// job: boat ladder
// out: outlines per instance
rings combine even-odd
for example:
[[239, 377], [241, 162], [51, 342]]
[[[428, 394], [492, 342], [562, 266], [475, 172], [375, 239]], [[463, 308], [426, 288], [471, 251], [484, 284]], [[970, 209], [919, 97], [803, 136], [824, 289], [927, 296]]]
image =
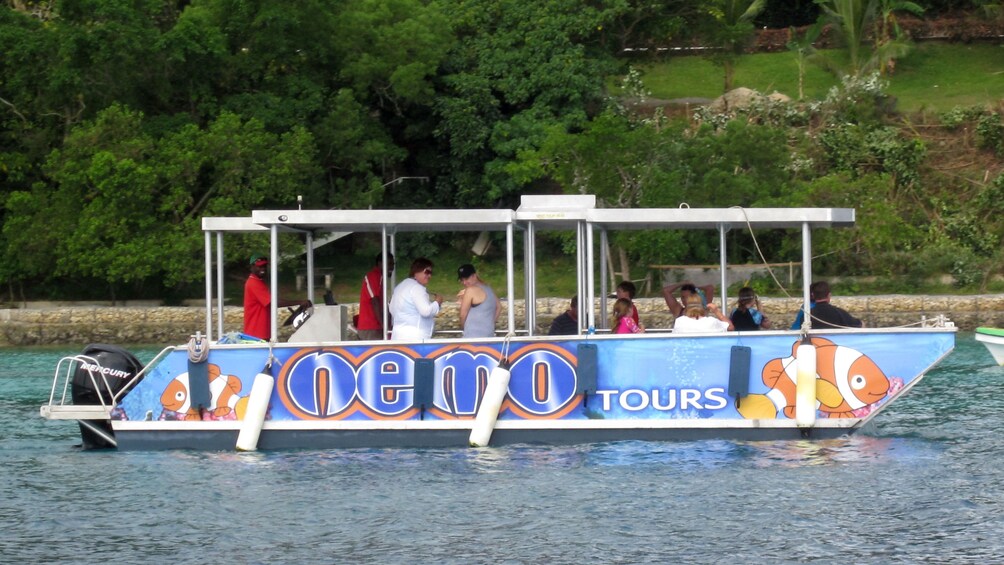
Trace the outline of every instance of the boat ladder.
[[97, 360], [85, 355], [74, 355], [62, 358], [57, 365], [48, 403], [40, 407], [40, 414], [43, 418], [53, 420], [107, 420], [115, 406], [114, 400], [109, 404], [102, 394], [98, 394], [100, 405], [73, 405], [70, 393], [70, 386], [78, 366], [86, 367], [93, 390], [110, 390], [108, 380]]

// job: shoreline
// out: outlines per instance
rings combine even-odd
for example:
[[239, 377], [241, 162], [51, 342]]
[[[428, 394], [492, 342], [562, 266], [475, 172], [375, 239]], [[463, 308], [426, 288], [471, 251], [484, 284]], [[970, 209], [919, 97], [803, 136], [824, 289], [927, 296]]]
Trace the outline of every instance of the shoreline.
[[[205, 306], [163, 306], [147, 305], [121, 306], [63, 306], [46, 303], [50, 306], [0, 310], [0, 348], [57, 345], [81, 347], [89, 343], [105, 343], [121, 345], [148, 344], [152, 345], [181, 344], [197, 331], [205, 331]], [[1004, 327], [1004, 294], [932, 296], [890, 295], [835, 297], [832, 302], [863, 320], [868, 328], [915, 326], [924, 318], [931, 319], [941, 315], [947, 316], [962, 331], [972, 331], [979, 326]], [[672, 324], [672, 317], [662, 298], [642, 298], [635, 301], [643, 325], [650, 329], [669, 328]], [[761, 298], [762, 310], [774, 321], [777, 329], [787, 329], [793, 321], [800, 304], [798, 298]], [[552, 319], [568, 308], [568, 298], [539, 298], [536, 303], [538, 331], [545, 335]], [[437, 321], [437, 331], [455, 331], [459, 329], [458, 310], [456, 303], [445, 303], [443, 311]], [[236, 306], [224, 307], [224, 332], [239, 331], [242, 324], [243, 308]], [[516, 324], [519, 328], [525, 314], [524, 300], [516, 300], [515, 305]], [[357, 312], [358, 304], [344, 304], [349, 319]], [[503, 300], [503, 311], [499, 319], [500, 324], [506, 324], [508, 305]], [[292, 331], [287, 328], [279, 334], [281, 339]]]

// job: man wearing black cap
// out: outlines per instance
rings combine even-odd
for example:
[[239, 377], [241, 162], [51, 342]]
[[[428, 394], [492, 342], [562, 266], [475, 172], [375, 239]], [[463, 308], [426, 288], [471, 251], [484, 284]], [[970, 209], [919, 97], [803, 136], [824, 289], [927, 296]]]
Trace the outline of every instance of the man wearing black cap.
[[[268, 285], [265, 281], [267, 276], [268, 258], [260, 254], [253, 254], [250, 259], [250, 274], [246, 282], [244, 292], [244, 320], [243, 333], [260, 339], [271, 340], [271, 293]], [[278, 307], [297, 306], [310, 306], [310, 301], [294, 301], [279, 299]]]

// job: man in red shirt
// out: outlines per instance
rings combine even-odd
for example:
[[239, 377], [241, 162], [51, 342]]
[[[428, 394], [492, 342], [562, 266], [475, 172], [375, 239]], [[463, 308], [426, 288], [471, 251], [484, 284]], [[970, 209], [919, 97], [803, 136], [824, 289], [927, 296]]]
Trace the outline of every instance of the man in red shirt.
[[[271, 340], [271, 293], [268, 285], [265, 280], [267, 276], [268, 258], [262, 255], [256, 254], [251, 256], [250, 263], [250, 274], [246, 282], [244, 292], [244, 320], [243, 333], [260, 339]], [[284, 300], [280, 298], [278, 303], [279, 307], [309, 305], [309, 301], [296, 301]]]
[[[375, 266], [364, 276], [360, 292], [359, 305], [359, 313], [356, 327], [360, 340], [378, 340], [384, 338], [383, 330], [384, 326], [383, 320], [384, 310], [384, 291], [382, 270], [383, 258], [382, 254], [378, 254], [375, 259]], [[387, 277], [393, 272], [395, 264], [393, 255], [388, 255], [387, 268]], [[388, 330], [391, 324], [387, 324]]]

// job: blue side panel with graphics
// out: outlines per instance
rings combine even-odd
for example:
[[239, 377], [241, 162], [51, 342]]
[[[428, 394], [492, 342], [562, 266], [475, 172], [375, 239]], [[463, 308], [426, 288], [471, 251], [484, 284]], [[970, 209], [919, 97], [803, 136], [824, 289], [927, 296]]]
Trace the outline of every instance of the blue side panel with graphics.
[[[749, 394], [770, 397], [782, 419], [789, 386], [786, 377], [798, 338], [789, 334], [754, 335], [729, 333], [718, 336], [648, 336], [606, 337], [566, 341], [512, 341], [509, 352], [511, 379], [499, 419], [742, 419], [728, 396], [732, 346], [749, 346]], [[502, 344], [431, 343], [424, 344], [328, 347], [274, 347], [276, 384], [268, 415], [269, 420], [366, 420], [473, 419], [493, 368], [497, 365]], [[816, 341], [821, 359], [832, 359], [828, 366], [818, 366], [818, 379], [827, 381], [831, 411], [821, 405], [820, 417], [843, 417], [876, 408], [908, 386], [955, 346], [951, 332], [829, 335]], [[166, 356], [122, 401], [118, 419], [201, 419], [235, 420], [241, 417], [241, 399], [249, 394], [253, 380], [268, 358], [268, 349], [216, 347], [208, 359], [212, 404], [209, 416], [192, 410], [188, 396], [187, 356], [182, 350]], [[431, 394], [427, 399], [424, 414], [416, 407], [415, 370], [417, 360], [432, 364]], [[589, 344], [591, 373], [587, 383], [579, 382], [579, 346]], [[592, 390], [586, 408], [581, 394], [584, 384]]]

